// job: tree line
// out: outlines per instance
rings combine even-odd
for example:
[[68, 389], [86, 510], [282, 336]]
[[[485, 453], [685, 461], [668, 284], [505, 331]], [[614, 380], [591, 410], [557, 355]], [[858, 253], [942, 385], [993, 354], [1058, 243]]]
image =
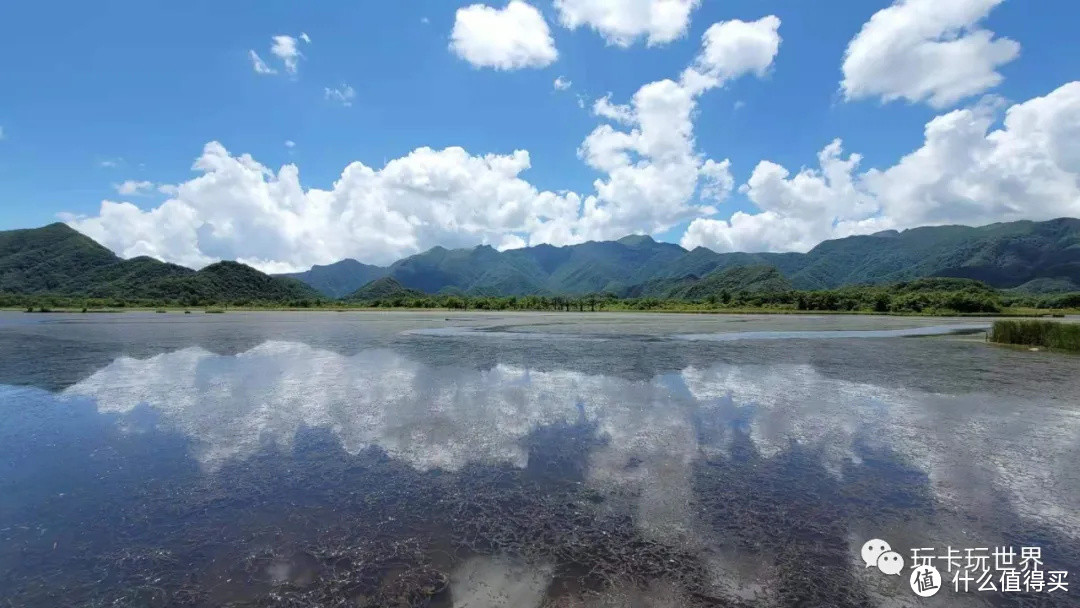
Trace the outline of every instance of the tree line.
[[939, 314], [958, 313], [996, 313], [1015, 308], [1030, 308], [1058, 310], [1080, 308], [1080, 293], [1040, 295], [1018, 294], [996, 290], [976, 281], [961, 279], [920, 279], [915, 281], [879, 286], [853, 286], [827, 290], [794, 290], [758, 293], [725, 289], [698, 299], [689, 300], [648, 297], [624, 298], [612, 293], [596, 293], [581, 295], [537, 295], [503, 296], [452, 294], [416, 295], [390, 295], [370, 300], [346, 302], [338, 300], [315, 298], [268, 300], [241, 298], [229, 300], [191, 297], [180, 299], [84, 298], [65, 296], [0, 294], [0, 308], [49, 309], [53, 308], [74, 309], [200, 307], [229, 306], [259, 308], [395, 308], [508, 311], [515, 310], [582, 312], [625, 310], [678, 310], [701, 311], [750, 310]]

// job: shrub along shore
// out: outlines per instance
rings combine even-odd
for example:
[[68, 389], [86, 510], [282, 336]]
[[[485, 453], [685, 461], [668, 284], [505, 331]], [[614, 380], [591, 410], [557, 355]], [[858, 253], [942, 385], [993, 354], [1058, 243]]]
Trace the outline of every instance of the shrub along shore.
[[989, 337], [990, 341], [995, 343], [1019, 345], [1074, 352], [1080, 352], [1080, 324], [1033, 320], [1010, 320], [999, 320], [993, 323]]
[[460, 293], [424, 294], [390, 282], [367, 297], [346, 299], [304, 298], [265, 300], [247, 298], [219, 299], [189, 297], [178, 300], [156, 299], [94, 298], [71, 296], [0, 294], [0, 308], [44, 312], [56, 310], [81, 311], [140, 309], [164, 310], [168, 309], [209, 310], [241, 309], [272, 310], [308, 309], [337, 310], [381, 308], [521, 311], [638, 311], [728, 313], [766, 312], [771, 313], [857, 313], [943, 316], [948, 315], [1017, 316], [1062, 315], [1080, 310], [1080, 292], [1037, 296], [998, 290], [972, 279], [926, 278], [887, 285], [852, 286], [829, 290], [806, 291], [792, 290], [764, 292], [724, 288], [695, 299], [643, 297], [620, 297], [609, 292], [578, 295], [481, 295]]

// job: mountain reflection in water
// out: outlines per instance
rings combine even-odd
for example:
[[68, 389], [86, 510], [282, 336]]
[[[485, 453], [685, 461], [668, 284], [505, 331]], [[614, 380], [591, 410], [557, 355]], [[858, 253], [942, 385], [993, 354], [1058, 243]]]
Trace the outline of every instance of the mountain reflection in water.
[[[789, 341], [785, 356], [765, 356], [775, 345], [652, 343], [637, 336], [603, 336], [599, 343], [568, 347], [532, 340], [494, 347], [453, 331], [447, 335], [415, 333], [380, 339], [351, 350], [297, 340], [269, 340], [229, 353], [193, 344], [138, 357], [122, 355], [54, 390], [21, 385], [13, 362], [0, 389], [5, 419], [0, 425], [0, 483], [1, 598], [19, 605], [403, 605], [790, 605], [916, 604], [905, 580], [865, 571], [857, 550], [867, 538], [886, 537], [905, 556], [911, 547], [1041, 544], [1049, 562], [1070, 570], [1080, 567], [1080, 487], [1074, 467], [1080, 448], [1080, 413], [1065, 395], [1041, 396], [1036, 387], [957, 391], [943, 368], [938, 379], [905, 382], [903, 368], [921, 368], [910, 354], [952, 348], [989, 350], [984, 344], [933, 338], [887, 351], [902, 340]], [[977, 353], [1001, 365], [1025, 366], [1022, 352]], [[837, 373], [838, 364], [854, 360], [891, 379], [878, 381], [872, 370]], [[1016, 599], [986, 594], [959, 599], [1000, 603]]]

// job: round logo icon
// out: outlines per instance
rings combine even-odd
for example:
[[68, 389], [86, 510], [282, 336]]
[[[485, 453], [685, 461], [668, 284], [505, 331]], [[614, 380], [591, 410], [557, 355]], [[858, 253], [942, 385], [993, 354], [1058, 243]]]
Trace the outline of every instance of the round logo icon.
[[883, 552], [878, 558], [877, 565], [880, 571], [888, 575], [899, 575], [903, 569], [904, 565], [904, 559], [899, 553], [892, 551]]
[[936, 594], [941, 588], [941, 575], [937, 568], [933, 566], [925, 565], [915, 568], [912, 572], [909, 581], [912, 591], [921, 597], [930, 597]]
[[867, 568], [877, 565], [878, 559], [883, 553], [891, 551], [891, 547], [886, 541], [879, 539], [873, 539], [863, 544], [861, 551], [861, 556], [865, 563]]

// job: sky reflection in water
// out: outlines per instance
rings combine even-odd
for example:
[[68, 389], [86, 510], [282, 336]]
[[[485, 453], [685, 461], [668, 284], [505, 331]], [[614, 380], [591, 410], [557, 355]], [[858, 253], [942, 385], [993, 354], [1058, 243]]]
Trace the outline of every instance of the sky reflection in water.
[[[141, 457], [151, 461], [140, 467], [97, 471], [99, 477], [133, 476], [125, 491], [169, 478], [173, 488], [200, 488], [215, 478], [222, 501], [208, 506], [241, 517], [251, 505], [229, 503], [230, 481], [244, 477], [239, 470], [368, 459], [373, 449], [414, 472], [399, 476], [464, 486], [477, 467], [525, 471], [562, 488], [567, 481], [586, 489], [599, 517], [626, 517], [641, 538], [699, 558], [703, 568], [692, 592], [765, 605], [780, 601], [778, 591], [793, 575], [773, 544], [804, 541], [805, 536], [754, 540], [768, 514], [731, 529], [745, 515], [711, 503], [738, 483], [748, 484], [740, 492], [791, 501], [786, 517], [827, 518], [801, 510], [807, 492], [825, 508], [846, 514], [823, 533], [848, 586], [873, 604], [907, 603], [915, 598], [902, 584], [876, 579], [860, 569], [857, 547], [868, 538], [887, 535], [895, 546], [985, 546], [1035, 538], [1072, 560], [1080, 539], [1080, 488], [1073, 465], [1080, 453], [1080, 410], [1075, 409], [1077, 387], [1043, 390], [1028, 377], [1067, 375], [1075, 360], [1038, 358], [957, 338], [808, 341], [793, 339], [770, 345], [695, 342], [640, 335], [630, 323], [623, 332], [580, 334], [582, 341], [497, 340], [518, 330], [501, 323], [481, 339], [455, 329], [420, 332], [376, 331], [347, 346], [333, 340], [253, 339], [261, 332], [232, 328], [254, 346], [232, 335], [128, 357], [123, 343], [76, 381], [53, 387], [9, 361], [0, 366], [5, 419], [0, 434], [14, 465], [0, 479], [12, 492], [0, 502], [0, 530], [46, 566], [50, 558], [40, 546], [65, 526], [56, 497], [64, 487], [85, 501], [99, 501], [73, 471], [83, 466], [69, 461], [112, 450], [111, 463]], [[514, 547], [491, 542], [485, 550], [456, 548], [450, 561], [430, 568], [446, 572], [451, 590], [435, 600], [453, 604], [453, 592], [497, 605], [461, 580], [506, 580], [506, 592], [541, 601], [566, 596], [625, 598], [682, 606], [694, 597], [678, 577], [590, 589], [570, 585], [575, 569], [551, 554], [502, 555]], [[297, 569], [289, 558], [266, 567], [275, 573], [265, 588], [251, 583], [220, 597], [258, 597]], [[365, 518], [359, 495], [382, 490], [365, 486], [333, 504]], [[317, 545], [316, 532], [299, 525], [291, 530], [288, 547]], [[498, 573], [520, 567], [530, 559], [535, 576], [527, 581]], [[285, 554], [283, 547], [264, 541], [237, 549]], [[109, 500], [127, 510], [141, 499], [122, 492]], [[200, 563], [191, 567], [206, 581], [225, 576]], [[324, 439], [312, 451], [297, 444], [313, 432]], [[1018, 370], [1006, 387], [993, 375], [1007, 368]], [[292, 517], [299, 508], [280, 507], [272, 517]], [[711, 473], [723, 475], [722, 488], [710, 485]], [[24, 561], [18, 565], [22, 575], [38, 566]], [[313, 479], [308, 492], [329, 491]], [[44, 332], [47, 339], [70, 339], [70, 335]], [[6, 552], [0, 565], [22, 559]], [[138, 327], [139, 341], [156, 330]], [[32, 599], [22, 577], [17, 590]], [[558, 446], [571, 439], [580, 451]], [[145, 543], [135, 530], [130, 544]], [[95, 548], [94, 538], [75, 547]], [[849, 564], [841, 553], [854, 546]]]

